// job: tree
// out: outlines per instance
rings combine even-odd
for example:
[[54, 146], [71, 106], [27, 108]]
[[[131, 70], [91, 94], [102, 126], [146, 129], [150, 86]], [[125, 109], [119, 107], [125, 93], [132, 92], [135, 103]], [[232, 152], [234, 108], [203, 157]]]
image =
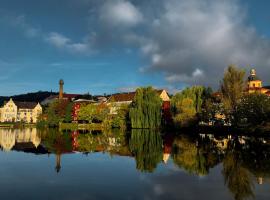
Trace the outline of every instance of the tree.
[[176, 114], [174, 118], [173, 118], [176, 125], [180, 125], [182, 127], [188, 126], [192, 124], [196, 119], [196, 109], [194, 108], [194, 104], [192, 99], [188, 98], [184, 98], [176, 107], [178, 114]]
[[131, 122], [131, 127], [134, 128], [157, 128], [160, 126], [161, 122], [161, 113], [162, 101], [161, 99], [155, 90], [151, 87], [146, 87], [148, 88], [140, 88], [136, 90], [136, 94], [134, 100], [131, 105], [129, 115]]
[[242, 97], [244, 92], [245, 86], [244, 75], [245, 77], [245, 71], [237, 68], [236, 66], [232, 65], [230, 65], [226, 71], [224, 75], [224, 77], [221, 83], [221, 90], [223, 98], [222, 99], [223, 103], [225, 107], [228, 111], [229, 113], [234, 112], [239, 101]]
[[250, 94], [242, 97], [240, 101], [238, 102], [235, 114], [234, 114], [237, 121], [235, 122], [239, 123], [243, 123], [243, 122], [249, 125], [254, 126], [262, 124], [268, 120], [270, 116], [270, 98], [264, 94], [260, 94], [254, 93], [255, 94]]
[[192, 86], [194, 87], [187, 88], [185, 89], [181, 92], [174, 95], [171, 100], [171, 106], [172, 112], [174, 116], [173, 118], [176, 125], [184, 126], [188, 126], [194, 122], [196, 121], [198, 114], [202, 112], [202, 107], [204, 103], [207, 99], [211, 97], [212, 92], [211, 88], [206, 88], [202, 86]]
[[65, 117], [64, 121], [67, 122], [71, 122], [72, 121], [72, 117], [73, 103], [71, 102], [70, 101], [66, 107], [65, 112]]
[[125, 104], [121, 105], [119, 109], [118, 108], [117, 113], [114, 117], [113, 115], [112, 123], [112, 127], [115, 128], [119, 128], [123, 129], [127, 127], [128, 118], [129, 110], [128, 105], [123, 105]]
[[94, 122], [95, 123], [99, 123], [104, 122], [106, 118], [107, 118], [109, 113], [109, 109], [107, 105], [105, 104], [101, 104], [97, 105], [93, 104], [87, 104], [85, 105], [81, 105], [78, 115], [79, 120], [82, 120], [87, 121], [90, 123]]
[[87, 121], [90, 123], [92, 123], [93, 120], [97, 111], [97, 106], [93, 104], [89, 104], [85, 105], [81, 105], [78, 115], [78, 119], [80, 120]]

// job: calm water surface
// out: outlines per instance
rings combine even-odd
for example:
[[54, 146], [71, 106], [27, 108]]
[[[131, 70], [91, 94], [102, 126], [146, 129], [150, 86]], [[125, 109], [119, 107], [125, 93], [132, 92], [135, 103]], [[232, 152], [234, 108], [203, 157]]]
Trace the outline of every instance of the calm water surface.
[[118, 131], [82, 133], [76, 132], [61, 133], [56, 130], [41, 131], [36, 129], [24, 129], [20, 130], [0, 129], [0, 145], [2, 150], [0, 154], [0, 187], [1, 199], [67, 199], [77, 199], [81, 200], [92, 199], [177, 199], [211, 199], [215, 200], [242, 199], [270, 199], [270, 138], [234, 137], [229, 136], [221, 137], [202, 134], [195, 136], [190, 136], [178, 134], [164, 134], [143, 130], [134, 130], [128, 134]]

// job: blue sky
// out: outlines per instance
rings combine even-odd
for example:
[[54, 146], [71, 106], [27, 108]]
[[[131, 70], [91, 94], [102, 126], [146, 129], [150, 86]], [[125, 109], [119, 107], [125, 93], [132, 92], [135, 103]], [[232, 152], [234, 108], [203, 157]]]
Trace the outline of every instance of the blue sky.
[[65, 82], [65, 91], [69, 93], [86, 93], [99, 94], [133, 90], [139, 86], [153, 85], [158, 88], [166, 88], [172, 92], [180, 89], [187, 85], [202, 84], [217, 87], [224, 70], [230, 64], [236, 64], [248, 70], [252, 67], [256, 68], [260, 77], [267, 83], [270, 72], [269, 68], [270, 62], [269, 56], [270, 50], [269, 38], [270, 34], [269, 26], [270, 16], [269, 12], [270, 2], [250, 0], [246, 1], [234, 0], [151, 0], [147, 1], [139, 0], [34, 0], [0, 0], [0, 95], [10, 95], [41, 90], [58, 90], [58, 79], [63, 78]]

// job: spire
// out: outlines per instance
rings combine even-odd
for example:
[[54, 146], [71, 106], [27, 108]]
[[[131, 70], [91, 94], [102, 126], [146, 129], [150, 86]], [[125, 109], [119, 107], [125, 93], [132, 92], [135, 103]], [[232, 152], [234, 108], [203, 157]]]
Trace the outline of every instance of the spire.
[[252, 76], [256, 76], [256, 70], [255, 69], [251, 69], [250, 72], [251, 77]]

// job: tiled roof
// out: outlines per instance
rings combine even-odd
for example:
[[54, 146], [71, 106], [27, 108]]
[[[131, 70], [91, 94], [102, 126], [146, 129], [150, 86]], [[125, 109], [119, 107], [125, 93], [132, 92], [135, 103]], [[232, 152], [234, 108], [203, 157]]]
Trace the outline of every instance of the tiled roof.
[[136, 92], [130, 92], [130, 93], [114, 94], [110, 97], [110, 100], [117, 102], [129, 101], [133, 101], [133, 100], [135, 96]]
[[[111, 100], [117, 102], [132, 101], [133, 101], [136, 94], [136, 92], [131, 92], [127, 93], [123, 93], [110, 95], [112, 96], [109, 98], [109, 102]], [[155, 91], [159, 94], [157, 95], [161, 95], [161, 93], [165, 90], [157, 90]]]
[[37, 103], [35, 102], [14, 102], [16, 106], [20, 109], [34, 109], [36, 107]]

